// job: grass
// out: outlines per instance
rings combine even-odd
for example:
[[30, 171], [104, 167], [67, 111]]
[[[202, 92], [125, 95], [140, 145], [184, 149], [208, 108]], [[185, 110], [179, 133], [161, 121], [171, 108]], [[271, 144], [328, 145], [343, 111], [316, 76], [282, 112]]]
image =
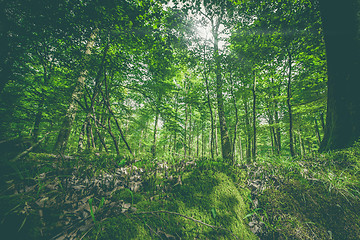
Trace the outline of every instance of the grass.
[[348, 149], [306, 158], [280, 158], [263, 159], [258, 162], [256, 167], [253, 168], [248, 178], [252, 179], [263, 178], [263, 191], [253, 192], [253, 199], [260, 203], [255, 207], [261, 209], [253, 219], [264, 222], [266, 230], [259, 235], [265, 239], [359, 239], [360, 233], [360, 186], [359, 181], [360, 149], [358, 145]]
[[[213, 160], [205, 158], [184, 160], [180, 158], [132, 160], [126, 156], [120, 157], [109, 155], [82, 154], [68, 159], [57, 159], [51, 154], [31, 154], [16, 165], [7, 165], [2, 168], [1, 182], [0, 211], [3, 221], [0, 226], [4, 236], [9, 233], [12, 238], [41, 239], [49, 239], [74, 222], [74, 229], [83, 229], [73, 238], [95, 239], [259, 239], [357, 239], [360, 234], [360, 185], [359, 180], [360, 158], [360, 144], [345, 150], [307, 157], [259, 157], [256, 163], [239, 166], [231, 166], [219, 159]], [[113, 176], [121, 167], [128, 175], [108, 180], [104, 176]], [[132, 189], [130, 183], [136, 181], [135, 176], [141, 178], [141, 186], [139, 190]], [[90, 181], [101, 182], [91, 188], [80, 186], [85, 183], [77, 179], [88, 179], [90, 186], [95, 185]], [[108, 181], [108, 186], [100, 181]], [[71, 188], [75, 184], [79, 190]]]

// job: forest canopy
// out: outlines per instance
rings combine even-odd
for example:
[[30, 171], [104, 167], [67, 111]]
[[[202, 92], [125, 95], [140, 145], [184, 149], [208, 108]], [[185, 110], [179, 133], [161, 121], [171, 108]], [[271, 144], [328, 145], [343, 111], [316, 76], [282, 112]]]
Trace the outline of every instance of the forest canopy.
[[6, 30], [2, 37], [5, 42], [1, 83], [1, 139], [23, 138], [25, 145], [34, 144], [48, 134], [37, 149], [46, 152], [72, 153], [86, 151], [115, 153], [119, 155], [144, 156], [158, 156], [175, 155], [212, 157], [221, 156], [235, 162], [260, 155], [280, 154], [303, 155], [317, 150], [324, 134], [326, 112], [327, 74], [325, 47], [318, 4], [312, 1], [240, 2], [202, 2], [130, 1], [43, 1], [36, 3], [32, 1], [12, 1], [5, 4], [1, 11], [7, 21], [2, 26]]

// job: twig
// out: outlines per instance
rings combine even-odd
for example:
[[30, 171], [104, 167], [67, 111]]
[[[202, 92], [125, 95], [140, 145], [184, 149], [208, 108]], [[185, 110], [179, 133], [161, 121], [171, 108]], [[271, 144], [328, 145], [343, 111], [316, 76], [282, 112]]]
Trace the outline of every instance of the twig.
[[196, 222], [209, 227], [213, 229], [218, 229], [223, 230], [231, 234], [235, 239], [239, 239], [233, 232], [227, 229], [217, 226], [211, 225], [196, 219], [182, 214], [176, 212], [172, 212], [164, 210], [158, 210], [160, 211], [142, 212], [136, 212], [131, 214], [149, 214], [164, 213], [181, 216], [182, 217], [189, 220]]

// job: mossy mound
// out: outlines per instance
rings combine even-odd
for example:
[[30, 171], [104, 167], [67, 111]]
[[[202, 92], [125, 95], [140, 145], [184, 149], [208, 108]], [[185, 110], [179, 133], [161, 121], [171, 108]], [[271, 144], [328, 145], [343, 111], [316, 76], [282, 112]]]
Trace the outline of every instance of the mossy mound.
[[[104, 221], [96, 226], [91, 233], [87, 235], [87, 239], [169, 239], [235, 239], [235, 235], [238, 239], [259, 239], [249, 229], [246, 223], [243, 219], [248, 209], [248, 205], [244, 200], [244, 196], [248, 194], [248, 190], [239, 191], [232, 180], [225, 173], [214, 171], [201, 171], [195, 170], [182, 174], [182, 183], [176, 185], [167, 192], [163, 192], [159, 195], [150, 196], [145, 191], [143, 196], [147, 195], [146, 200], [134, 201], [136, 211], [132, 211], [121, 213], [116, 217]], [[122, 199], [130, 201], [131, 197], [127, 196]], [[117, 197], [127, 194], [123, 193], [116, 195]], [[211, 225], [216, 227], [210, 227], [205, 224]], [[192, 218], [188, 220], [185, 216]], [[199, 220], [201, 223], [193, 220]]]
[[[183, 177], [183, 185], [179, 186], [175, 189], [175, 193], [178, 199], [183, 203], [179, 207], [179, 211], [186, 215], [191, 216], [204, 222], [219, 226], [222, 226], [232, 232], [241, 239], [256, 239], [255, 235], [250, 232], [243, 219], [246, 214], [248, 207], [244, 201], [243, 197], [247, 194], [247, 190], [241, 193], [234, 184], [234, 183], [228, 176], [221, 172], [215, 172], [211, 171], [205, 172], [193, 171]], [[209, 238], [214, 239], [226, 239], [230, 237], [229, 235], [225, 235], [222, 233], [216, 233], [210, 228], [204, 230], [204, 235]]]

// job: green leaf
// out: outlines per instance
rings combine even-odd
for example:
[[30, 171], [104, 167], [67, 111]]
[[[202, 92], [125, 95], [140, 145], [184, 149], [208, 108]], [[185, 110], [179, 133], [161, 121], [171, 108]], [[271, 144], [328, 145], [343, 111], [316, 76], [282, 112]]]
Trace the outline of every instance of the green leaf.
[[105, 200], [105, 199], [103, 196], [99, 205], [98, 209], [101, 209], [104, 204]]
[[122, 167], [126, 165], [126, 160], [124, 159], [119, 162], [119, 167]]
[[90, 208], [90, 213], [93, 221], [95, 224], [96, 220], [94, 214], [93, 208], [92, 207], [92, 203], [93, 199], [91, 198], [88, 200]]
[[216, 218], [216, 209], [214, 208], [211, 209], [212, 216], [215, 220]]

